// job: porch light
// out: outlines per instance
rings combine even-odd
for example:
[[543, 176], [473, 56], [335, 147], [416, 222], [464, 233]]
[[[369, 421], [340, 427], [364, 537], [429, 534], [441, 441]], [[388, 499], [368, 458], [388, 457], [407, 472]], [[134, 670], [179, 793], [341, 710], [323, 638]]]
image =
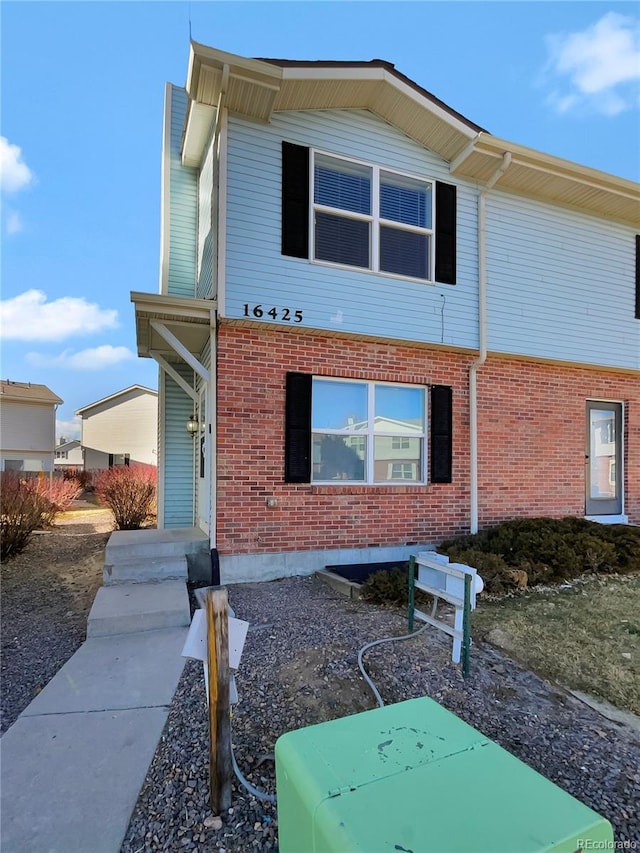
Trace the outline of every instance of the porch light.
[[198, 433], [199, 429], [199, 423], [197, 415], [194, 413], [189, 419], [186, 424], [186, 429], [189, 435], [193, 437]]

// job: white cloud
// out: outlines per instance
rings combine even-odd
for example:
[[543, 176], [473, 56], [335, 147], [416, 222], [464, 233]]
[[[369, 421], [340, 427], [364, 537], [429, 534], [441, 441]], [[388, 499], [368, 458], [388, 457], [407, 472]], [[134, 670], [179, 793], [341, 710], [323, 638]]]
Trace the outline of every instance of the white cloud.
[[115, 328], [118, 324], [117, 311], [112, 309], [101, 309], [97, 304], [87, 302], [84, 298], [72, 297], [63, 297], [47, 302], [47, 295], [41, 290], [31, 289], [15, 297], [0, 302], [0, 320], [3, 338], [8, 339], [30, 341], [60, 341], [72, 336], [88, 334], [105, 329]]
[[28, 362], [32, 365], [38, 367], [53, 367], [84, 371], [96, 371], [117, 365], [135, 358], [135, 354], [125, 346], [102, 345], [75, 352], [69, 349], [56, 356], [47, 356], [41, 353], [29, 352], [26, 357]]
[[6, 222], [6, 231], [8, 235], [13, 235], [18, 233], [23, 230], [23, 222], [21, 216], [15, 211], [8, 211]]
[[638, 106], [638, 99], [640, 79], [640, 21], [635, 17], [609, 11], [593, 25], [580, 32], [549, 35], [546, 39], [549, 57], [545, 71], [552, 76], [554, 87], [549, 96], [549, 101], [558, 112], [563, 113], [580, 108], [589, 108], [605, 115], [615, 115]]
[[76, 416], [69, 420], [62, 420], [56, 419], [56, 435], [58, 438], [58, 442], [63, 436], [66, 440], [79, 439], [81, 435], [81, 419], [77, 416]]
[[20, 147], [14, 144], [10, 143], [6, 137], [0, 135], [0, 186], [3, 191], [8, 192], [15, 192], [27, 186], [33, 181], [34, 177], [33, 173], [22, 158], [23, 156]]

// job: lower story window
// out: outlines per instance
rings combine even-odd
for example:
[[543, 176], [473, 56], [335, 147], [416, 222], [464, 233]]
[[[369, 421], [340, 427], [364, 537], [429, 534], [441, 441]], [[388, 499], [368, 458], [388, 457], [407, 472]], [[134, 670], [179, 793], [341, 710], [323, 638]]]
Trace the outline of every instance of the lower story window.
[[312, 429], [312, 481], [330, 483], [337, 481], [374, 484], [402, 481], [420, 483], [425, 482], [425, 388], [418, 386], [331, 379], [314, 377], [312, 383], [311, 425]]
[[6, 459], [4, 462], [4, 470], [7, 471], [11, 470], [29, 472], [39, 472], [43, 470], [43, 464], [41, 459], [25, 458], [27, 459]]
[[128, 467], [130, 464], [130, 454], [126, 453], [127, 454], [109, 454], [109, 468], [114, 467], [120, 466], [124, 466]]

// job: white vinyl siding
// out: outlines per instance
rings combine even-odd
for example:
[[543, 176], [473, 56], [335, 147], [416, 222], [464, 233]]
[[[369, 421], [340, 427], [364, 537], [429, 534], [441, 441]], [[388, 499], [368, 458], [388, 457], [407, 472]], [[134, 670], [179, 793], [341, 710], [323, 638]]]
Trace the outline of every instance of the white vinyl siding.
[[[164, 453], [162, 477], [163, 483], [163, 509], [162, 528], [188, 527], [194, 526], [194, 440], [186, 431], [186, 422], [193, 411], [193, 404], [191, 400], [169, 375], [161, 371], [161, 380], [163, 387], [164, 416], [162, 421]], [[189, 384], [193, 384], [193, 371], [184, 364], [175, 364], [175, 369]]]
[[487, 209], [488, 301], [488, 342], [489, 350], [591, 364], [640, 369], [640, 323], [634, 317], [635, 236], [630, 228], [533, 200], [494, 191], [489, 197]]
[[31, 460], [40, 467], [27, 469], [51, 471], [53, 467], [55, 439], [55, 407], [51, 404], [44, 404], [3, 400], [0, 403], [0, 435], [2, 459], [21, 460]]
[[85, 455], [85, 465], [88, 470], [107, 467], [109, 454], [120, 455], [129, 454], [131, 464], [140, 463], [157, 465], [157, 431], [158, 399], [155, 393], [135, 389], [89, 409], [82, 413], [82, 444]]
[[[245, 317], [245, 306], [261, 305], [265, 309], [264, 320], [271, 321], [267, 314], [269, 308], [300, 310], [304, 318], [300, 326], [342, 332], [466, 347], [477, 347], [477, 189], [473, 186], [452, 180], [447, 163], [365, 110], [285, 112], [274, 115], [269, 125], [252, 123], [237, 116], [229, 117], [225, 317]], [[366, 270], [331, 267], [281, 255], [281, 146], [283, 140], [377, 165], [386, 170], [457, 184], [458, 191], [458, 282], [454, 287], [372, 273]]]

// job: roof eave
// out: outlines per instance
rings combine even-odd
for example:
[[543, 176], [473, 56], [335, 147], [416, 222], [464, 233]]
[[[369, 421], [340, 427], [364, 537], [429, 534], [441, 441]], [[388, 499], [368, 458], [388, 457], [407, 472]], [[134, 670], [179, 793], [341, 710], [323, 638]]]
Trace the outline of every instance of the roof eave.
[[604, 217], [636, 228], [640, 227], [640, 186], [636, 182], [563, 159], [487, 134], [479, 134], [477, 138], [451, 166], [452, 175], [474, 181], [481, 185], [488, 180], [505, 153], [511, 153], [511, 165], [495, 184], [497, 188], [525, 195]]
[[[450, 160], [482, 129], [415, 84], [388, 64], [379, 60], [360, 63], [286, 62], [278, 60], [247, 59], [192, 42], [186, 88], [190, 101], [186, 120], [182, 152], [183, 164], [199, 166], [218, 109], [225, 106], [232, 112], [257, 121], [268, 122], [277, 111], [343, 108], [368, 109], [423, 144], [429, 144], [435, 152]], [[431, 132], [426, 137], [421, 132], [429, 123]]]
[[637, 183], [540, 152], [493, 136], [452, 109], [382, 60], [367, 62], [321, 62], [249, 59], [192, 42], [187, 83], [190, 104], [186, 121], [182, 155], [184, 164], [199, 167], [218, 109], [224, 107], [251, 120], [268, 122], [276, 111], [335, 109], [367, 109], [450, 163], [451, 175], [482, 185], [494, 176], [496, 165], [506, 152], [511, 152], [511, 164], [496, 184], [498, 188], [595, 215], [636, 228], [640, 228], [640, 189]]

